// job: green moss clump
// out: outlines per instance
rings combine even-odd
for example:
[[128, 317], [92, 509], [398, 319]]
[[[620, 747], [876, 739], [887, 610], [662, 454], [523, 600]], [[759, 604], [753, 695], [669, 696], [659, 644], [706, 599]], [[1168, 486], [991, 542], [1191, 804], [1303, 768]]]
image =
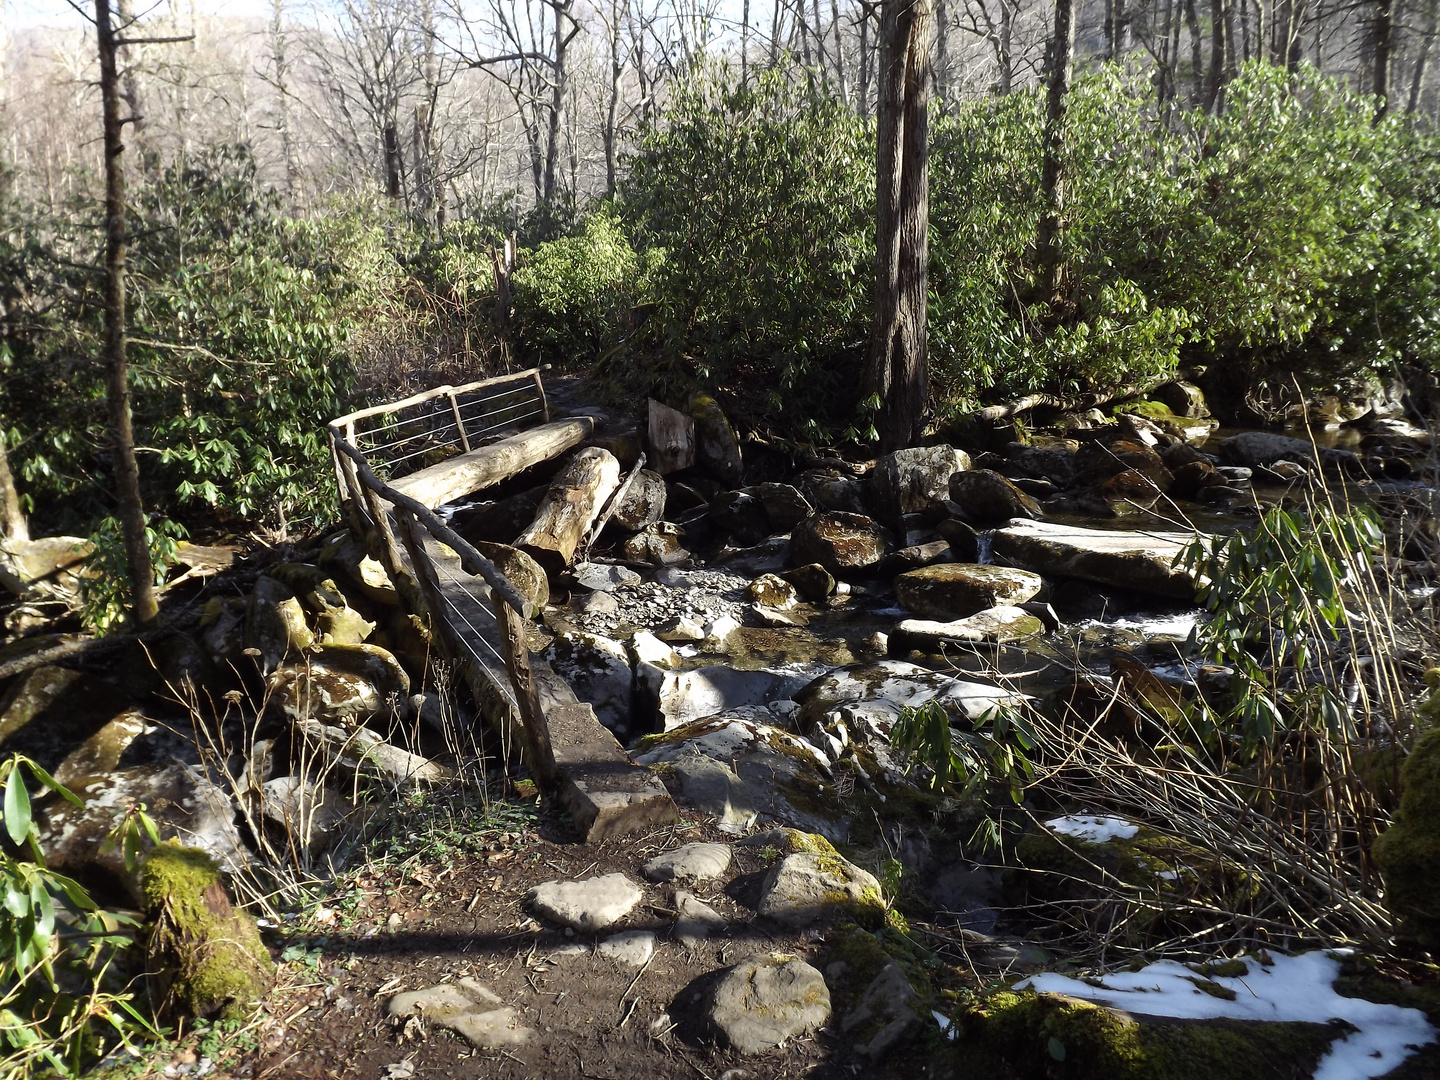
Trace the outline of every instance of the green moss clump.
[[1155, 420], [1168, 419], [1174, 419], [1175, 415], [1171, 409], [1163, 403], [1147, 400], [1129, 402], [1115, 409], [1115, 415], [1127, 414], [1133, 414]]
[[232, 907], [219, 878], [219, 867], [206, 852], [170, 841], [156, 846], [146, 857], [141, 873], [141, 889], [150, 926], [148, 948], [157, 1000], [162, 1011], [232, 1019], [241, 1017], [269, 989], [275, 969], [254, 922], [247, 914]]
[[1374, 842], [1373, 856], [1385, 882], [1385, 904], [1420, 945], [1431, 952], [1440, 948], [1440, 728], [1429, 732], [1416, 743], [1401, 772], [1400, 811], [1394, 824]]
[[1253, 1080], [1258, 1077], [1308, 1078], [1332, 1041], [1352, 1029], [1344, 1024], [1283, 1023], [1145, 1021], [1079, 999], [1024, 991], [999, 991], [970, 1004], [955, 1017], [955, 1051], [964, 1062], [966, 1074], [1000, 1078], [1044, 1077], [1056, 1080]]

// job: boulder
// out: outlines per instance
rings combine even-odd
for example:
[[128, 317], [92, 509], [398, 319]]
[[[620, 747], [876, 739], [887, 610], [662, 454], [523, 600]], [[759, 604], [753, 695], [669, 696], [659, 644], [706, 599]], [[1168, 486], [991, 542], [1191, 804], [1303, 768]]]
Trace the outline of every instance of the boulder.
[[778, 576], [794, 586], [800, 597], [812, 603], [821, 603], [835, 590], [835, 579], [825, 567], [817, 563], [810, 563], [782, 573]]
[[829, 991], [820, 972], [805, 962], [782, 954], [773, 954], [746, 961], [729, 970], [713, 987], [702, 1010], [707, 1024], [722, 1041], [741, 1054], [753, 1055], [775, 1048], [789, 1039], [820, 1029], [829, 1019], [831, 1008]]
[[363, 727], [347, 730], [321, 724], [308, 719], [296, 723], [297, 732], [309, 750], [318, 754], [346, 773], [372, 777], [401, 790], [445, 782], [453, 778], [453, 771], [439, 764], [390, 744], [374, 731]]
[[482, 541], [473, 545], [481, 556], [489, 560], [532, 605], [534, 611], [541, 611], [549, 602], [550, 594], [548, 577], [545, 571], [530, 553], [505, 544]]
[[1149, 394], [1152, 399], [1165, 405], [1174, 416], [1189, 418], [1208, 418], [1210, 414], [1202, 389], [1192, 383], [1181, 380], [1176, 380], [1159, 386]]
[[960, 619], [997, 606], [1018, 604], [1030, 600], [1038, 594], [1044, 583], [1038, 574], [1003, 566], [959, 563], [949, 563], [929, 566], [901, 574], [895, 581], [896, 596], [901, 605], [924, 616], [943, 621]]
[[197, 769], [178, 763], [134, 766], [73, 780], [69, 786], [84, 804], [79, 807], [64, 801], [51, 802], [40, 822], [40, 843], [50, 869], [84, 880], [104, 874], [135, 891], [139, 885], [125, 870], [122, 854], [114, 849], [101, 854], [101, 843], [114, 826], [116, 818], [130, 807], [144, 802], [163, 839], [175, 839], [204, 850], [230, 874], [247, 866], [249, 858], [233, 822], [235, 810], [230, 795], [202, 776]]
[[1111, 476], [1080, 496], [1078, 502], [1082, 509], [1097, 515], [1124, 516], [1147, 512], [1161, 498], [1162, 492], [1151, 480], [1136, 470], [1126, 469]]
[[1300, 462], [1318, 462], [1321, 466], [1358, 471], [1359, 459], [1350, 451], [1319, 447], [1305, 440], [1270, 432], [1248, 431], [1223, 439], [1219, 445], [1220, 455], [1232, 464], [1254, 468], [1266, 468], [1281, 460]]
[[849, 816], [833, 796], [828, 757], [808, 740], [761, 721], [761, 715], [775, 717], [766, 710], [755, 708], [746, 711], [758, 719], [729, 716], [711, 717], [641, 741], [636, 750], [635, 762], [657, 769], [677, 788], [680, 797], [714, 820], [723, 832], [743, 835], [762, 815], [842, 841], [848, 832]]
[[[0, 700], [0, 753], [6, 756], [21, 752], [52, 772], [76, 749], [117, 721], [143, 722], [129, 697], [113, 684], [82, 672], [53, 666], [42, 666], [22, 675], [12, 683]], [[112, 761], [79, 774], [100, 773], [118, 763], [118, 750]]]
[[747, 598], [762, 606], [784, 611], [795, 607], [798, 601], [796, 588], [788, 581], [774, 574], [765, 574], [750, 583], [746, 590]]
[[866, 924], [877, 925], [883, 920], [885, 908], [878, 881], [873, 875], [845, 859], [821, 838], [816, 836], [817, 846], [824, 845], [821, 850], [787, 855], [771, 868], [761, 885], [761, 896], [756, 909], [759, 915], [789, 927], [800, 927], [832, 921], [843, 914]]
[[690, 554], [682, 545], [683, 531], [671, 522], [661, 521], [648, 526], [626, 539], [623, 545], [624, 557], [630, 561], [662, 567], [675, 565], [689, 560]]
[[778, 572], [790, 564], [791, 558], [790, 536], [771, 536], [754, 546], [735, 549], [726, 548], [713, 561], [712, 568], [720, 568], [739, 575], [750, 576]]
[[746, 491], [736, 490], [721, 493], [711, 500], [708, 513], [710, 520], [742, 544], [749, 545], [758, 543], [770, 534], [770, 522], [763, 501]]
[[834, 469], [810, 469], [800, 475], [801, 486], [818, 509], [857, 514], [865, 514], [864, 488], [860, 480], [853, 476]]
[[862, 515], [835, 511], [824, 511], [808, 518], [796, 527], [791, 536], [792, 557], [797, 564], [817, 563], [836, 576], [874, 566], [885, 554], [889, 538], [887, 532], [871, 519]]
[[990, 684], [960, 679], [912, 664], [891, 659], [836, 669], [816, 679], [795, 695], [800, 705], [799, 723], [805, 731], [820, 727], [833, 716], [848, 724], [851, 739], [870, 741], [872, 745], [887, 743], [889, 730], [904, 707], [918, 707], [933, 700], [976, 721], [1001, 703], [1023, 703], [1025, 696]]
[[349, 581], [368, 599], [374, 602], [393, 607], [401, 606], [400, 597], [383, 566], [368, 555], [364, 545], [346, 529], [327, 539], [320, 549], [319, 561], [322, 566], [331, 565], [340, 567]]
[[724, 413], [714, 398], [704, 394], [696, 394], [690, 401], [688, 411], [695, 421], [696, 461], [723, 482], [733, 486], [741, 483], [743, 475], [743, 462], [738, 438]]
[[[981, 563], [981, 539], [975, 528], [958, 518], [951, 517], [936, 524], [936, 531], [949, 545], [955, 561], [963, 563]], [[950, 503], [952, 509], [959, 511], [958, 504]], [[988, 551], [988, 537], [985, 544]]]
[[399, 1022], [417, 1015], [437, 1026], [456, 1032], [478, 1049], [493, 1049], [524, 1044], [536, 1037], [536, 1031], [523, 1025], [520, 1012], [504, 1005], [502, 999], [485, 985], [467, 977], [452, 983], [443, 983], [419, 990], [399, 994], [392, 998], [387, 1008], [388, 1015]]
[[774, 533], [789, 533], [802, 521], [816, 511], [799, 489], [790, 484], [776, 483], [763, 483], [748, 490], [763, 503], [769, 522], [769, 532]]
[[904, 971], [895, 960], [887, 958], [880, 971], [869, 984], [857, 1004], [841, 1020], [841, 1031], [857, 1040], [855, 1048], [861, 1055], [879, 1061], [917, 1029], [919, 1022], [919, 997]]
[[791, 681], [789, 676], [762, 670], [745, 671], [718, 665], [683, 671], [674, 671], [665, 673], [658, 692], [657, 706], [663, 731], [670, 731], [702, 718], [718, 716], [740, 707], [762, 705]]
[[595, 950], [597, 955], [631, 967], [642, 968], [650, 961], [654, 954], [657, 942], [656, 935], [651, 931], [638, 930], [624, 932], [612, 936], [600, 942]]
[[965, 452], [943, 445], [902, 449], [882, 456], [866, 477], [865, 490], [876, 516], [890, 526], [899, 528], [903, 515], [924, 511], [949, 496], [950, 477], [970, 466], [969, 456]]
[[728, 929], [727, 919], [685, 889], [677, 889], [675, 896], [677, 917], [674, 929], [676, 939], [688, 947], [696, 947], [712, 936], [723, 933]]
[[951, 478], [950, 497], [972, 523], [984, 528], [1017, 517], [1040, 519], [1043, 515], [1038, 502], [1001, 474], [987, 469], [974, 469], [956, 474]]
[[1225, 480], [1208, 460], [1195, 460], [1179, 465], [1174, 471], [1174, 482], [1170, 491], [1176, 498], [1193, 499], [1205, 488], [1223, 484]]
[[551, 881], [531, 887], [525, 897], [526, 905], [543, 918], [578, 931], [591, 933], [605, 930], [623, 920], [643, 899], [643, 891], [620, 872], [576, 881]]
[[943, 539], [902, 548], [887, 555], [878, 565], [878, 571], [882, 574], [899, 574], [940, 563], [954, 562], [955, 554], [949, 542]]
[[299, 776], [291, 775], [266, 781], [261, 787], [261, 812], [264, 820], [273, 825], [283, 834], [285, 841], [313, 855], [323, 854], [335, 845], [350, 809], [340, 795], [326, 787]]
[[1195, 539], [1195, 534], [1176, 532], [1124, 532], [1092, 529], [1042, 522], [1016, 521], [994, 533], [994, 555], [1013, 565], [1042, 575], [1069, 577], [1125, 589], [1190, 600], [1194, 597], [1195, 582], [1188, 573], [1172, 565], [1178, 553]]
[[[1395, 821], [1374, 841], [1374, 857], [1384, 879], [1386, 907], [1396, 916], [1407, 935], [1431, 952], [1440, 949], [1440, 912], [1436, 911], [1435, 898], [1440, 892], [1440, 729], [1432, 729], [1416, 742], [1401, 771], [1400, 809]], [[1429, 703], [1435, 702], [1440, 675], [1433, 669], [1426, 675], [1431, 684]]]
[[637, 584], [643, 580], [640, 574], [624, 566], [605, 563], [578, 563], [570, 572], [575, 584], [583, 588], [600, 592], [609, 592], [621, 586]]
[[375, 716], [396, 711], [408, 700], [410, 689], [409, 675], [392, 654], [376, 645], [332, 645], [319, 646], [302, 661], [285, 663], [271, 675], [268, 686], [270, 708], [291, 720], [312, 719], [326, 724], [359, 725]]
[[1080, 443], [1074, 439], [1046, 436], [1033, 436], [1029, 443], [1010, 443], [1005, 446], [1004, 454], [1017, 468], [1029, 476], [1046, 480], [1061, 488], [1070, 486], [1076, 478], [1076, 464], [1075, 459]]
[[998, 606], [962, 619], [951, 621], [903, 620], [896, 626], [892, 641], [897, 639], [923, 647], [956, 642], [980, 642], [1002, 644], [1025, 640], [1044, 634], [1045, 626], [1041, 619], [1016, 606]]
[[668, 493], [664, 478], [658, 473], [644, 468], [636, 476], [611, 517], [611, 524], [626, 532], [637, 532], [663, 519]]
[[270, 673], [288, 654], [302, 652], [315, 644], [314, 636], [307, 624], [304, 608], [288, 586], [273, 577], [262, 576], [257, 579], [247, 604], [244, 636], [245, 646], [259, 651], [263, 672]]
[[727, 844], [695, 842], [687, 844], [655, 857], [645, 864], [643, 871], [646, 878], [655, 882], [670, 882], [689, 884], [721, 876], [728, 870], [731, 860], [731, 850]]
[[55, 599], [71, 604], [79, 600], [81, 578], [86, 574], [85, 564], [93, 552], [91, 541], [78, 537], [54, 536], [24, 540], [6, 540], [0, 544], [0, 586], [17, 598], [29, 601]]

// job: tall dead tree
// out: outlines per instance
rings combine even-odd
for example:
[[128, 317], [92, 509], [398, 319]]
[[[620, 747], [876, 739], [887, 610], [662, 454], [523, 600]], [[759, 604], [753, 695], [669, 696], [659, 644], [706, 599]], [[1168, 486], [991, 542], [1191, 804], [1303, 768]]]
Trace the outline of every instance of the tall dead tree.
[[1074, 0], [1056, 0], [1054, 31], [1050, 47], [1050, 67], [1047, 83], [1046, 116], [1043, 134], [1041, 187], [1042, 210], [1037, 239], [1038, 287], [1053, 305], [1061, 298], [1063, 270], [1063, 216], [1065, 207], [1064, 144], [1063, 130], [1067, 111], [1075, 40]]
[[865, 390], [880, 401], [876, 422], [882, 451], [908, 446], [921, 434], [928, 395], [927, 312], [928, 241], [928, 132], [929, 50], [933, 24], [931, 0], [885, 0], [881, 9], [880, 50], [878, 77], [877, 206], [877, 257], [874, 324], [870, 341]]
[[1377, 0], [1373, 31], [1374, 44], [1373, 51], [1373, 92], [1377, 100], [1375, 119], [1377, 123], [1387, 114], [1389, 102], [1389, 78], [1394, 36], [1394, 23], [1393, 0]]

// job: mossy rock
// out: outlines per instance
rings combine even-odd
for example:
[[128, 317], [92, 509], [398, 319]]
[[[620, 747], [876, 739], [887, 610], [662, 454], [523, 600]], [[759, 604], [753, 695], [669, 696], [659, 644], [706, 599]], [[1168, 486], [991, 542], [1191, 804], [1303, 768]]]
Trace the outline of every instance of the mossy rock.
[[1310, 1076], [1333, 1040], [1354, 1029], [1343, 1023], [1265, 1023], [1221, 1020], [1199, 1022], [1148, 1018], [1144, 1020], [1079, 999], [1056, 995], [1010, 990], [994, 993], [962, 1009], [954, 1020], [955, 1052], [964, 1065], [965, 1074], [999, 1080], [1041, 1077], [1063, 1080], [1293, 1080]]
[[206, 852], [167, 841], [154, 847], [143, 862], [140, 885], [149, 926], [148, 948], [153, 994], [162, 1012], [203, 1017], [241, 1018], [269, 991], [275, 968], [251, 916], [232, 906], [219, 879], [219, 866]]
[[1440, 729], [1432, 730], [1418, 740], [1401, 771], [1400, 811], [1393, 825], [1374, 842], [1373, 856], [1385, 883], [1385, 903], [1409, 935], [1426, 950], [1440, 950]]
[[1128, 414], [1138, 415], [1152, 420], [1167, 420], [1175, 418], [1175, 414], [1169, 406], [1161, 402], [1148, 400], [1130, 401], [1114, 409], [1115, 415]]
[[1041, 828], [1026, 832], [1015, 845], [1016, 862], [1022, 867], [1023, 884], [1031, 899], [1059, 904], [1086, 929], [1092, 920], [1108, 921], [1113, 912], [1105, 902], [1114, 897], [1114, 879], [1148, 892], [1161, 902], [1154, 912], [1128, 922], [1135, 943], [1152, 929], [1167, 929], [1183, 924], [1187, 900], [1204, 899], [1203, 908], [1234, 910], [1254, 899], [1260, 887], [1259, 879], [1239, 864], [1191, 842], [1141, 826], [1133, 837], [1096, 843]]

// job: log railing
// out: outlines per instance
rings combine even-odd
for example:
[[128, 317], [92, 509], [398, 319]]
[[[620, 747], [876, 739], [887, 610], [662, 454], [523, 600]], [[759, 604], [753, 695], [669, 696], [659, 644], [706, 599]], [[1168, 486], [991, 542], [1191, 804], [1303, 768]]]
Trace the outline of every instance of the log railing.
[[[510, 715], [499, 719], [502, 731], [518, 730], [524, 760], [542, 788], [554, 785], [555, 765], [545, 717], [533, 675], [525, 633], [532, 606], [502, 572], [428, 507], [390, 486], [376, 475], [364, 452], [340, 435], [347, 417], [330, 425], [331, 443], [342, 491], [364, 521], [353, 522], [374, 539], [393, 582], [413, 585], [410, 601], [427, 610], [431, 627], [450, 656], [462, 669], [478, 702], [499, 701]], [[459, 579], [432, 556], [427, 539], [450, 548], [470, 582]], [[463, 592], [458, 603], [444, 586], [442, 575]], [[484, 589], [474, 585], [474, 578], [484, 583]]]

